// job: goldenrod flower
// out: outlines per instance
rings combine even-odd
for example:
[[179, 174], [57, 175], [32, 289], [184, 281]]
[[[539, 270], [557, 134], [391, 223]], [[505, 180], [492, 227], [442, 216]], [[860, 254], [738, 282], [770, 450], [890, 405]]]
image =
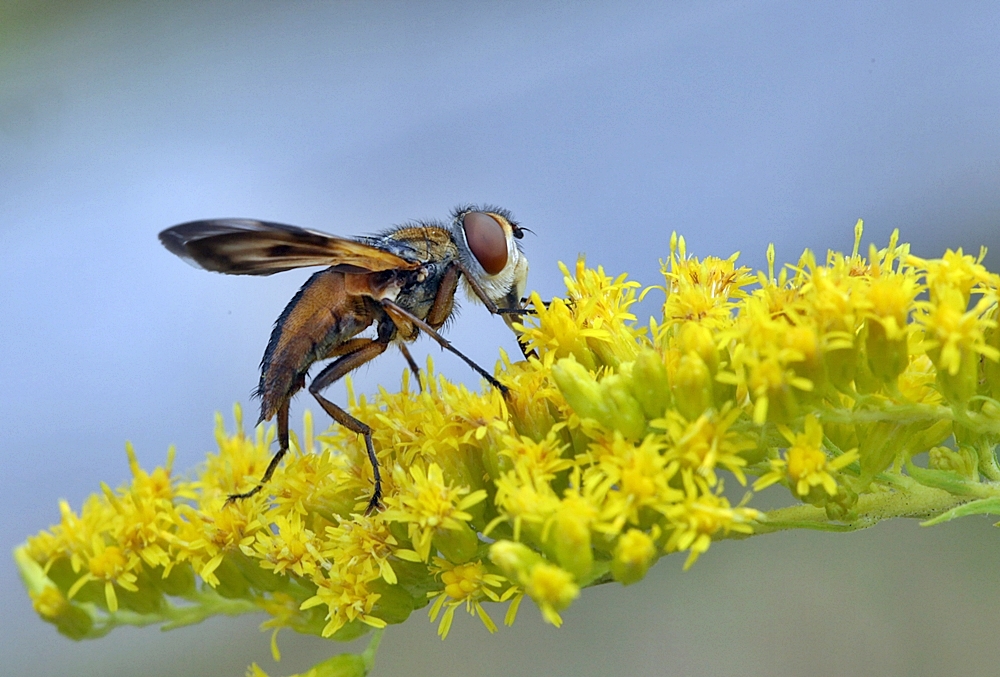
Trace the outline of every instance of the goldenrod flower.
[[728, 535], [733, 532], [747, 534], [753, 533], [752, 522], [762, 516], [760, 512], [752, 508], [738, 507], [733, 508], [725, 497], [708, 491], [704, 482], [696, 479], [691, 470], [685, 470], [682, 475], [685, 492], [685, 499], [663, 510], [669, 522], [668, 538], [664, 547], [667, 552], [685, 551], [689, 553], [684, 565], [685, 570], [693, 565], [700, 555], [706, 552], [715, 537]]
[[437, 538], [437, 548], [446, 550], [460, 561], [464, 561], [474, 553], [479, 542], [469, 524], [473, 516], [464, 510], [484, 500], [487, 493], [483, 490], [470, 493], [467, 488], [453, 486], [445, 480], [442, 468], [433, 462], [426, 472], [419, 466], [410, 467], [408, 474], [398, 467], [394, 473], [399, 494], [386, 500], [388, 507], [382, 517], [389, 522], [401, 522], [407, 524], [409, 538], [420, 561], [428, 561], [432, 540]]
[[[370, 669], [381, 629], [426, 606], [444, 639], [462, 605], [493, 633], [490, 605], [506, 605], [505, 623], [512, 623], [525, 596], [533, 601], [547, 622], [560, 626], [564, 609], [590, 585], [637, 583], [661, 557], [683, 551], [687, 569], [717, 541], [791, 528], [857, 529], [894, 516], [931, 515], [937, 522], [976, 512], [998, 512], [1000, 469], [993, 448], [1000, 435], [1000, 277], [960, 250], [938, 259], [917, 259], [894, 232], [887, 247], [862, 253], [859, 221], [851, 254], [831, 252], [821, 261], [810, 251], [781, 268], [769, 247], [767, 270], [753, 274], [737, 258], [690, 256], [683, 238], [674, 235], [660, 285], [642, 290], [637, 282], [583, 264], [562, 268], [568, 293], [547, 303], [532, 294], [533, 312], [516, 324], [533, 355], [520, 361], [501, 353], [496, 375], [510, 392], [477, 391], [437, 376], [429, 362], [419, 392], [404, 372], [401, 389], [356, 397], [348, 378], [348, 409], [372, 427], [375, 450], [383, 470], [384, 512], [364, 516], [373, 478], [362, 439], [338, 425], [316, 436], [310, 414], [264, 492], [230, 504], [226, 497], [255, 485], [270, 460], [274, 430], [264, 425], [245, 435], [238, 407], [234, 432], [216, 424], [217, 451], [188, 477], [172, 473], [172, 450], [163, 466], [145, 471], [127, 446], [131, 480], [115, 490], [104, 485], [76, 511], [60, 501], [58, 522], [17, 548], [15, 557], [37, 613], [73, 639], [97, 637], [125, 624], [177, 627], [217, 614], [265, 612], [275, 658], [281, 628], [347, 641], [375, 629], [373, 643], [363, 656], [337, 656], [314, 667], [307, 675], [363, 674]], [[751, 506], [756, 492], [775, 482], [790, 488], [792, 505], [763, 513]], [[636, 300], [653, 291], [664, 294], [661, 316], [639, 323], [632, 312]], [[735, 506], [722, 491], [727, 479], [749, 489]], [[265, 675], [255, 664], [247, 674]]]
[[456, 608], [464, 604], [470, 614], [478, 615], [488, 631], [492, 633], [497, 632], [497, 627], [483, 607], [481, 601], [503, 602], [512, 597], [518, 590], [516, 586], [508, 586], [502, 594], [492, 588], [500, 588], [507, 580], [498, 574], [491, 574], [481, 561], [455, 565], [441, 558], [435, 558], [432, 570], [440, 579], [445, 589], [426, 593], [428, 598], [435, 600], [429, 611], [430, 620], [434, 622], [444, 608], [444, 613], [439, 624], [438, 633], [442, 640], [446, 638], [451, 626]]
[[312, 579], [317, 587], [316, 594], [302, 602], [300, 609], [305, 610], [325, 604], [328, 610], [326, 615], [327, 623], [323, 628], [321, 633], [323, 637], [329, 637], [338, 631], [349, 622], [358, 621], [375, 628], [382, 628], [386, 626], [386, 621], [372, 614], [373, 607], [382, 595], [373, 590], [369, 583], [368, 577], [351, 571], [337, 571], [337, 575], [334, 579], [321, 574]]
[[760, 490], [778, 481], [786, 481], [792, 490], [799, 498], [804, 499], [817, 487], [821, 487], [830, 497], [838, 493], [837, 477], [840, 470], [859, 459], [856, 449], [833, 458], [823, 449], [823, 428], [814, 415], [810, 415], [805, 418], [803, 433], [795, 433], [783, 425], [779, 430], [789, 443], [783, 459], [776, 458], [770, 460], [772, 470], [754, 483], [754, 490]]

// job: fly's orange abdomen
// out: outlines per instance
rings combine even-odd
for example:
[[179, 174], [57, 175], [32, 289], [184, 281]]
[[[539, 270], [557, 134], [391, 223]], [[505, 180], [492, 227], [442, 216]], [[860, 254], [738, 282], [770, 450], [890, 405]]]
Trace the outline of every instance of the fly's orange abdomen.
[[365, 298], [346, 293], [345, 273], [327, 269], [312, 275], [287, 305], [275, 323], [261, 363], [261, 378], [256, 394], [261, 397], [261, 420], [267, 420], [276, 412], [280, 405], [302, 387], [306, 373], [314, 362], [325, 358], [334, 346], [342, 344], [371, 325], [374, 319], [367, 310]]

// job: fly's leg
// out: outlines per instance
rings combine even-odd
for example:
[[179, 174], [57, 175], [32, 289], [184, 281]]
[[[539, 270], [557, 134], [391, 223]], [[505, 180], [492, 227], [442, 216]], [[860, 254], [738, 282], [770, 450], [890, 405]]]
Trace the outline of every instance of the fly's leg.
[[400, 342], [399, 341], [398, 346], [417, 382], [418, 388], [418, 392], [422, 392], [421, 373], [419, 367], [404, 343]]
[[392, 336], [382, 336], [380, 331], [379, 337], [362, 343], [354, 351], [344, 354], [335, 361], [323, 369], [309, 385], [309, 391], [328, 415], [344, 427], [364, 437], [367, 454], [373, 470], [374, 489], [366, 510], [366, 515], [382, 508], [381, 500], [382, 494], [381, 479], [378, 461], [373, 447], [372, 430], [369, 426], [352, 416], [347, 411], [320, 395], [321, 391], [350, 372], [380, 355], [387, 349]]
[[491, 385], [499, 390], [506, 397], [510, 390], [497, 380], [488, 372], [456, 348], [446, 339], [425, 321], [414, 315], [404, 308], [387, 299], [383, 299], [381, 303], [386, 312], [392, 320], [398, 324], [410, 323], [425, 332], [443, 348], [451, 352], [460, 358], [475, 371], [488, 381]]
[[254, 488], [246, 492], [230, 494], [227, 499], [226, 506], [234, 502], [234, 501], [251, 497], [259, 493], [272, 476], [279, 463], [288, 450], [289, 446], [289, 413], [290, 397], [286, 397], [279, 407], [277, 413], [277, 420], [279, 448], [270, 461], [262, 477]]

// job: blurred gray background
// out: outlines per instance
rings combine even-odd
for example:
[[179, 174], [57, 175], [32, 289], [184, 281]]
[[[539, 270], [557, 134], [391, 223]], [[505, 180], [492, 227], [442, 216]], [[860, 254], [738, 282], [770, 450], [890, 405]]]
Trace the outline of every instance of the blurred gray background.
[[[866, 221], [866, 240], [884, 244], [895, 227], [920, 255], [938, 255], [947, 247], [1000, 246], [1000, 4], [980, 3], [719, 2], [103, 3], [8, 2], [0, 5], [0, 482], [4, 506], [0, 537], [4, 552], [57, 519], [59, 497], [76, 506], [104, 480], [115, 486], [129, 478], [123, 441], [132, 439], [146, 468], [162, 462], [169, 444], [177, 444], [177, 469], [191, 469], [213, 446], [213, 412], [247, 405], [271, 323], [309, 272], [303, 270], [263, 279], [214, 275], [189, 268], [158, 245], [157, 231], [184, 220], [234, 215], [270, 219], [353, 236], [413, 218], [444, 218], [455, 204], [471, 201], [503, 204], [536, 233], [523, 241], [532, 266], [530, 286], [546, 297], [563, 291], [557, 263], [586, 252], [589, 262], [655, 285], [672, 229], [685, 233], [692, 253], [726, 256], [741, 249], [744, 262], [758, 269], [772, 240], [782, 261], [795, 260], [804, 247], [850, 249], [856, 218]], [[666, 558], [640, 585], [587, 590], [555, 630], [526, 602], [515, 627], [490, 637], [477, 619], [461, 616], [445, 643], [421, 612], [385, 635], [375, 674], [500, 675], [994, 675], [1000, 660], [995, 631], [1000, 617], [997, 533], [986, 517], [928, 529], [904, 521], [849, 535], [795, 533], [717, 545], [687, 574], [681, 557]], [[35, 617], [9, 557], [0, 557], [0, 672], [11, 675], [240, 675], [252, 659], [276, 675], [298, 671], [346, 647], [283, 632], [284, 661], [274, 666], [258, 618], [222, 619], [171, 633], [125, 629], [96, 642], [72, 643]], [[468, 303], [449, 335], [484, 366], [517, 347], [501, 322]], [[398, 387], [404, 361], [393, 352], [355, 375], [359, 392]], [[421, 364], [429, 352], [446, 375], [477, 384], [467, 369], [422, 339], [413, 350]], [[306, 396], [292, 413], [297, 430]]]

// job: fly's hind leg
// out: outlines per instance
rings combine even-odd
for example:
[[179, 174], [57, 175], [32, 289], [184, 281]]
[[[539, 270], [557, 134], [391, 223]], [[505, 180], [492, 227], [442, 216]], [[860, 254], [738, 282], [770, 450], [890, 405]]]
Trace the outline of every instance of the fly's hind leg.
[[335, 421], [350, 430], [364, 437], [368, 457], [372, 466], [374, 489], [366, 510], [367, 515], [382, 507], [381, 502], [382, 493], [380, 472], [377, 458], [373, 447], [372, 430], [368, 425], [350, 415], [347, 411], [322, 396], [321, 391], [353, 370], [373, 359], [385, 351], [389, 345], [390, 337], [380, 337], [366, 341], [359, 341], [355, 350], [344, 354], [335, 361], [323, 369], [309, 385], [309, 390], [320, 405]]
[[279, 448], [270, 461], [263, 475], [257, 485], [252, 489], [246, 492], [230, 494], [227, 499], [226, 506], [234, 502], [234, 501], [251, 497], [260, 492], [264, 486], [271, 478], [280, 461], [287, 452], [289, 447], [289, 414], [290, 396], [285, 398], [279, 407], [276, 415], [278, 432]]

